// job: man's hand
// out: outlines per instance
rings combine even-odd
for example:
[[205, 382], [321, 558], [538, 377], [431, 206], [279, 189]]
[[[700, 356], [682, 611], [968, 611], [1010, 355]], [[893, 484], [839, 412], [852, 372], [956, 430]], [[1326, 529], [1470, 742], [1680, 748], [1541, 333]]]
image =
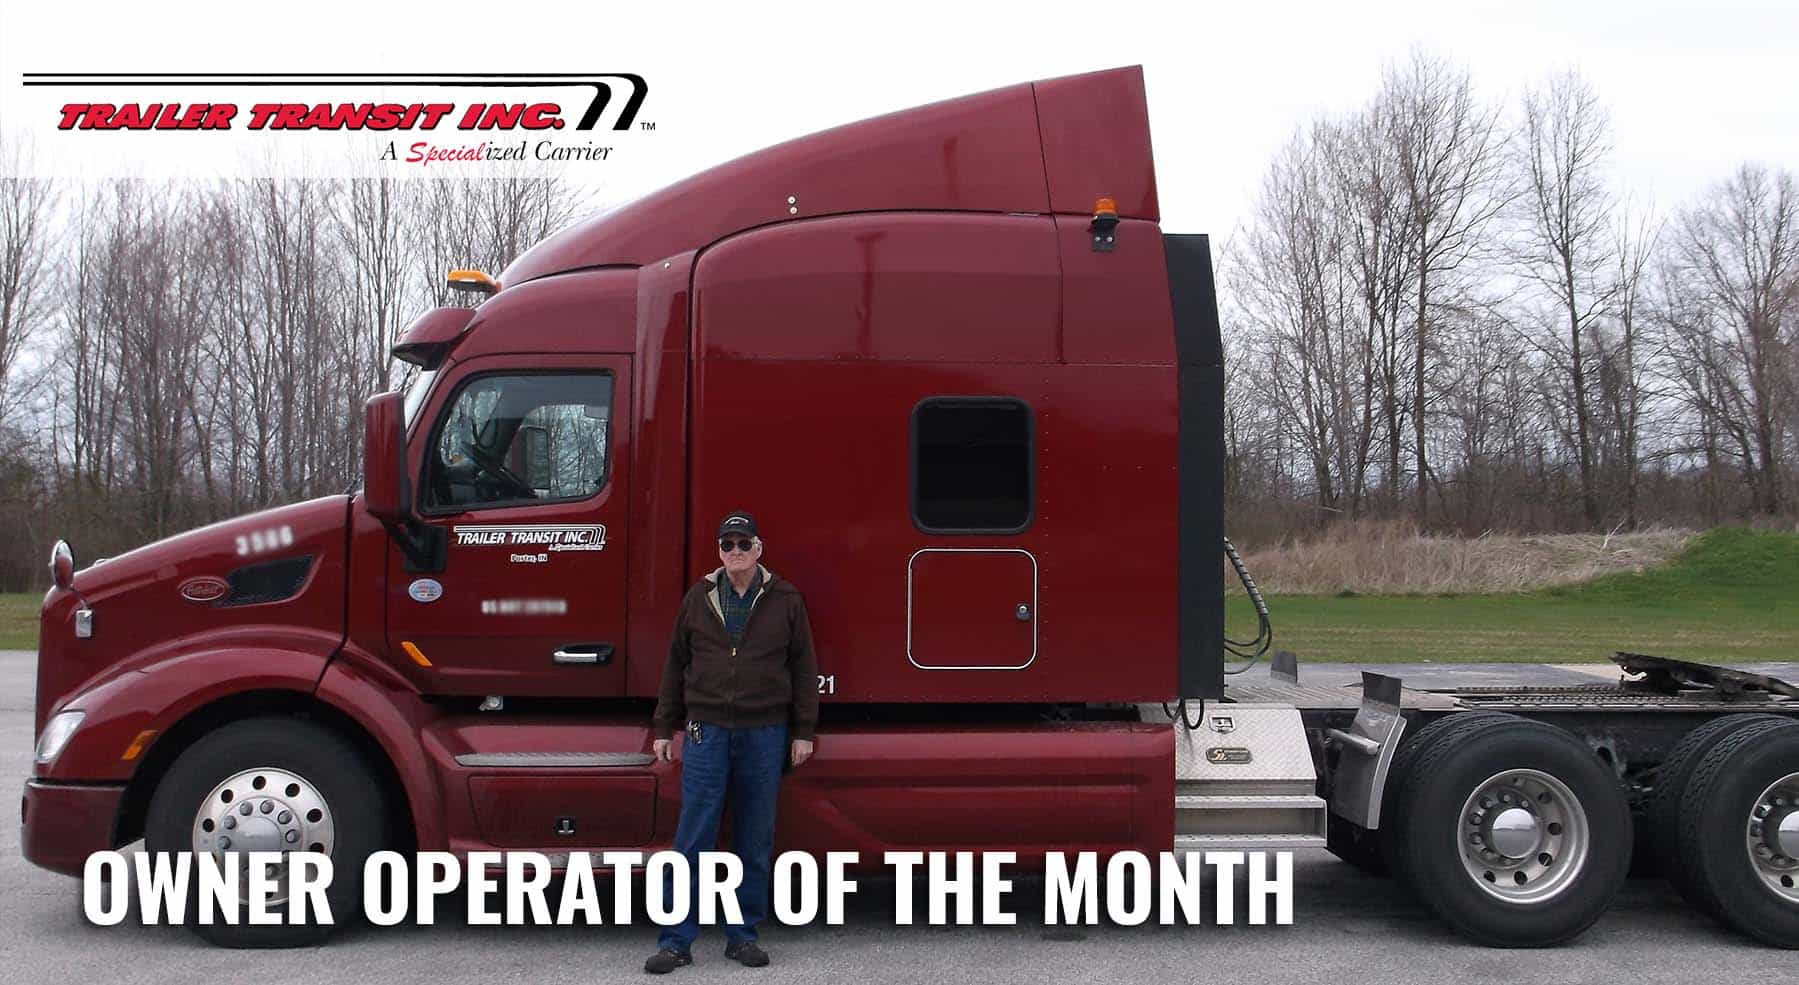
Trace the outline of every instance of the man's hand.
[[797, 767], [803, 764], [812, 756], [814, 748], [814, 742], [810, 740], [794, 739], [791, 744], [791, 761], [793, 766]]
[[652, 742], [652, 754], [655, 759], [672, 762], [672, 751], [670, 739], [657, 738]]

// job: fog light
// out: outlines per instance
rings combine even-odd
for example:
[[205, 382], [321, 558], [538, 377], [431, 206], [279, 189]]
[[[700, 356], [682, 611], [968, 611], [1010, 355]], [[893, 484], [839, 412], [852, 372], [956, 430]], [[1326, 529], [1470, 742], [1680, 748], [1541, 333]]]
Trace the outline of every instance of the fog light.
[[83, 721], [85, 713], [77, 710], [59, 713], [50, 720], [39, 739], [36, 749], [36, 762], [41, 765], [48, 765], [55, 760]]

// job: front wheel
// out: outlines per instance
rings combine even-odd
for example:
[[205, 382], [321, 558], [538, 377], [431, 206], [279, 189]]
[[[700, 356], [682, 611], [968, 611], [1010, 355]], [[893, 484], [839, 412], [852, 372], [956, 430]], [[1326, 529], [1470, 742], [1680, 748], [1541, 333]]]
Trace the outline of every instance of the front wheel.
[[[229, 853], [259, 851], [314, 851], [330, 856], [334, 875], [325, 894], [334, 924], [286, 924], [287, 865], [275, 870], [277, 888], [269, 908], [285, 921], [276, 925], [249, 925], [246, 907], [240, 907], [238, 923], [189, 924], [198, 935], [216, 945], [230, 947], [285, 947], [315, 943], [360, 914], [362, 868], [368, 856], [387, 845], [388, 825], [382, 790], [355, 745], [314, 722], [289, 718], [259, 718], [232, 723], [200, 739], [178, 757], [153, 794], [146, 822], [146, 848], [153, 852]], [[197, 878], [190, 883], [189, 916], [198, 891]], [[248, 883], [240, 871], [240, 886]]]
[[1423, 902], [1461, 934], [1492, 947], [1537, 947], [1557, 944], [1577, 936], [1598, 919], [1624, 882], [1631, 860], [1631, 824], [1628, 802], [1620, 785], [1606, 765], [1573, 735], [1540, 723], [1506, 715], [1442, 733], [1409, 763], [1403, 800], [1396, 818], [1396, 866]]

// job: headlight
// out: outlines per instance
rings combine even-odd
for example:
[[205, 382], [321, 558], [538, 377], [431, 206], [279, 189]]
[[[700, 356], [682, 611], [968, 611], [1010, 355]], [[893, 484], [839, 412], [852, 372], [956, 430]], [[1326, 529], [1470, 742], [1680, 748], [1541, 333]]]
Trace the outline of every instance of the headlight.
[[83, 721], [86, 714], [82, 711], [65, 711], [54, 716], [46, 726], [37, 744], [35, 757], [38, 764], [48, 765], [55, 760]]

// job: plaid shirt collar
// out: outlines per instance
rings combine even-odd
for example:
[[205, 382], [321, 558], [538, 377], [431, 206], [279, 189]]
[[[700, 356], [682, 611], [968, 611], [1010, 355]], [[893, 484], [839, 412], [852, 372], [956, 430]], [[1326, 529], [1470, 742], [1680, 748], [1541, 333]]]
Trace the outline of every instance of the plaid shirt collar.
[[733, 640], [740, 640], [748, 618], [763, 583], [762, 569], [759, 564], [753, 572], [749, 586], [743, 594], [739, 595], [731, 584], [728, 575], [721, 571], [717, 579], [719, 604], [727, 632]]

